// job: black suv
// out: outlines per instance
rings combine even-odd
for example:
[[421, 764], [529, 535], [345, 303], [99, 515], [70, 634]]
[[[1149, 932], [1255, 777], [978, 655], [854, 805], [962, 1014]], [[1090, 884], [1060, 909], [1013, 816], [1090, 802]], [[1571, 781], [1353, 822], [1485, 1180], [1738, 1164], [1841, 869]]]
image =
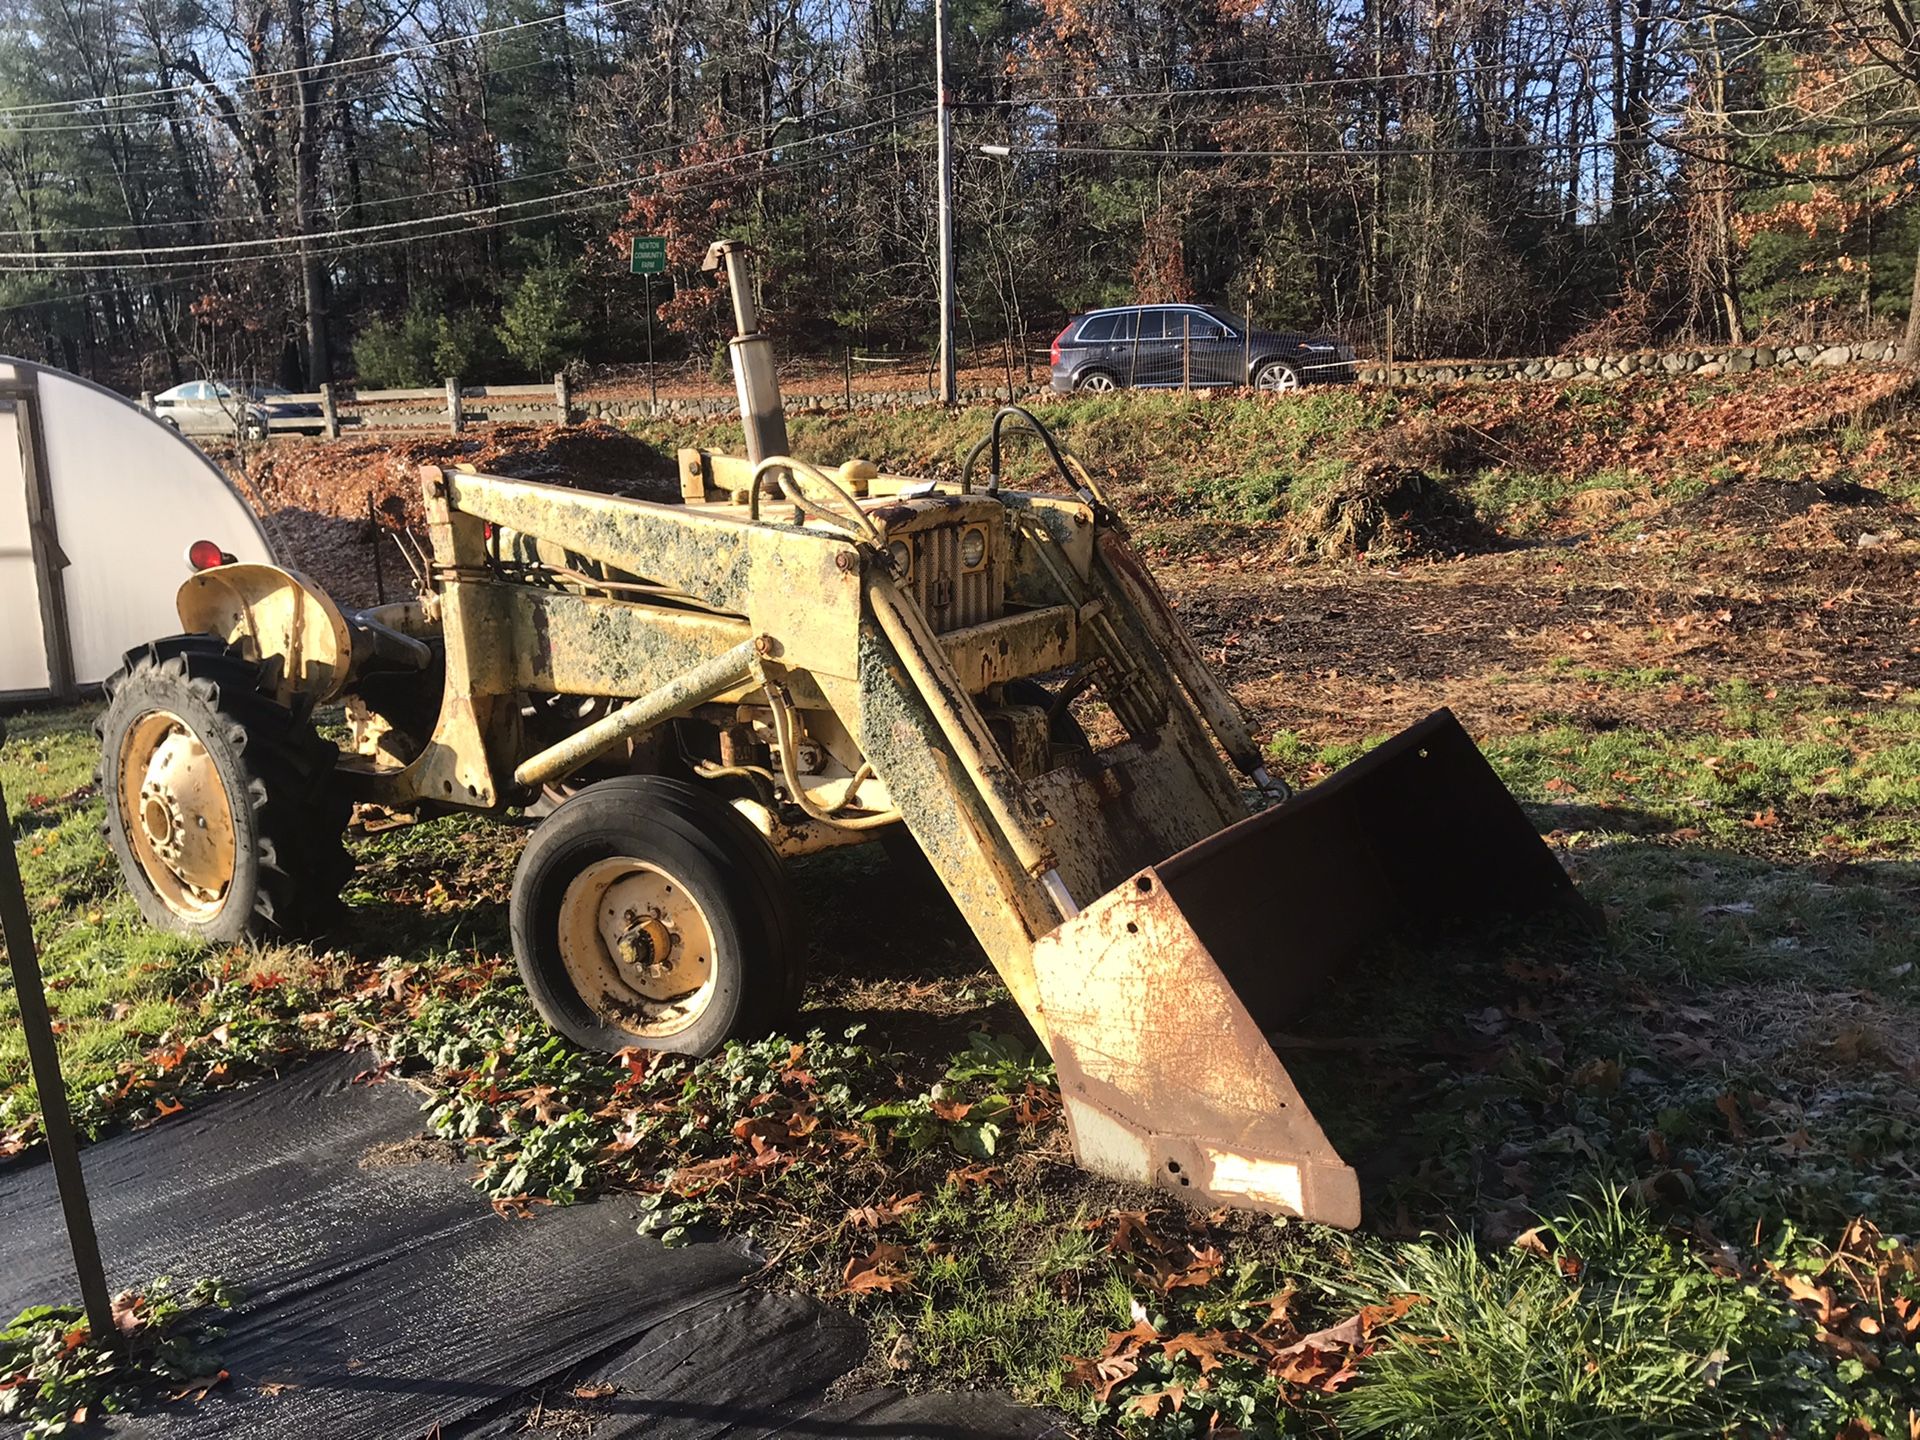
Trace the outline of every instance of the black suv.
[[1249, 337], [1243, 319], [1216, 307], [1184, 304], [1158, 304], [1097, 310], [1073, 319], [1052, 344], [1052, 388], [1057, 392], [1104, 391], [1128, 387], [1237, 387], [1251, 385], [1263, 391], [1292, 391], [1305, 384], [1350, 382], [1354, 377], [1353, 350], [1333, 339], [1254, 329]]

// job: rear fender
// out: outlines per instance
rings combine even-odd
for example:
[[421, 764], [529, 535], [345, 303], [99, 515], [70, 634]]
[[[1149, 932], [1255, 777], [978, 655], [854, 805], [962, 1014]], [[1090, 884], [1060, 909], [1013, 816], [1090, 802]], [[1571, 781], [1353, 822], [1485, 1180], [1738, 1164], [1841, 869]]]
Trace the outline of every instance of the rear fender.
[[340, 608], [319, 586], [299, 573], [272, 565], [249, 563], [217, 566], [194, 574], [177, 591], [176, 609], [185, 631], [223, 639], [251, 660], [271, 666], [278, 659], [274, 681], [277, 700], [290, 706], [297, 697], [318, 704], [337, 697], [347, 680], [353, 654], [352, 631]]

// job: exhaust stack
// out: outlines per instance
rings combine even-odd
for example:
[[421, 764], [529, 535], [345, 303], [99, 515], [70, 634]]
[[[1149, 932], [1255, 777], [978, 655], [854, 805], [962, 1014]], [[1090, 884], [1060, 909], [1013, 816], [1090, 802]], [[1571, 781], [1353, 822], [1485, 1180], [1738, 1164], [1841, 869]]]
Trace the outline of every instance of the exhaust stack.
[[738, 332], [728, 342], [745, 437], [746, 458], [755, 463], [771, 456], [786, 456], [790, 450], [772, 340], [758, 331], [757, 309], [752, 292], [751, 247], [742, 240], [720, 240], [709, 248], [702, 269], [716, 273], [724, 267]]

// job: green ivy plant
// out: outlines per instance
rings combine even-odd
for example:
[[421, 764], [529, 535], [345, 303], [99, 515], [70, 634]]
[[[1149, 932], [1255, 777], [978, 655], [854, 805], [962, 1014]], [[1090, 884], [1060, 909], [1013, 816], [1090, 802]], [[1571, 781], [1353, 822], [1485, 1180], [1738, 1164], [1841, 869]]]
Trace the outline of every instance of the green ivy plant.
[[170, 1278], [160, 1277], [142, 1291], [124, 1293], [113, 1301], [117, 1343], [106, 1343], [93, 1334], [80, 1305], [43, 1306], [27, 1309], [0, 1331], [0, 1420], [25, 1424], [24, 1440], [62, 1435], [103, 1416], [165, 1401], [198, 1398], [227, 1377], [217, 1357], [207, 1347], [220, 1333], [206, 1324], [207, 1312], [234, 1304], [234, 1291], [216, 1279], [202, 1279], [182, 1289]]

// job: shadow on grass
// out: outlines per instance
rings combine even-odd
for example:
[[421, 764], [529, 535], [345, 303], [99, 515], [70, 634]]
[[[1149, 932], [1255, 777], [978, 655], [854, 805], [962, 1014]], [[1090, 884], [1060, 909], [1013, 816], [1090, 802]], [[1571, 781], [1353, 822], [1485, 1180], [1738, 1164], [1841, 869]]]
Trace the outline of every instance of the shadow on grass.
[[1031, 1031], [965, 921], [928, 868], [894, 862], [877, 843], [827, 852], [792, 863], [791, 870], [808, 937], [808, 978], [801, 1026], [837, 1033], [856, 1025], [865, 1027], [867, 1038], [890, 1049], [945, 1059], [966, 1048], [969, 1032], [980, 1030], [1032, 1039]]
[[1920, 1225], [1907, 1146], [1920, 1129], [1920, 979], [1907, 957], [1920, 916], [1920, 865], [1905, 861], [1784, 864], [1706, 848], [1625, 840], [1575, 854], [1583, 890], [1609, 921], [1601, 936], [1550, 920], [1455, 932], [1421, 944], [1402, 937], [1323, 981], [1316, 1004], [1276, 1038], [1276, 1048], [1336, 1147], [1361, 1174], [1369, 1225], [1393, 1236], [1458, 1225], [1503, 1240], [1567, 1198], [1617, 1184], [1663, 1213], [1728, 1234], [1782, 1221], [1833, 1228], [1860, 1213], [1889, 1231]]

